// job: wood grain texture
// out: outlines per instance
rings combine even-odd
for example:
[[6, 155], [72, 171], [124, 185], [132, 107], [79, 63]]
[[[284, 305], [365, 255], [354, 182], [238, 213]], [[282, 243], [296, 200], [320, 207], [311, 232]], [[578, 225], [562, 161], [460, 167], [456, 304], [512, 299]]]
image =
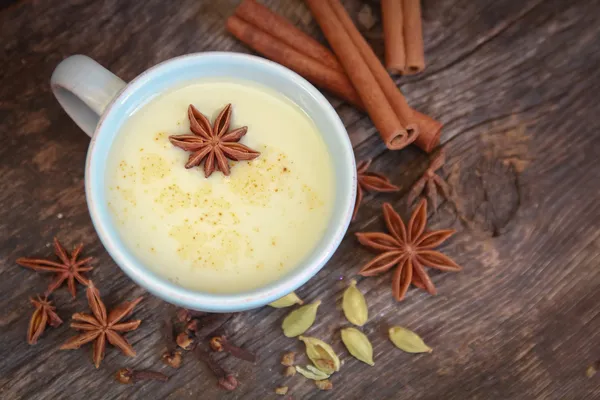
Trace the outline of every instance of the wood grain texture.
[[[178, 372], [161, 365], [160, 325], [173, 308], [146, 293], [121, 272], [100, 244], [87, 213], [82, 174], [89, 140], [55, 102], [48, 84], [52, 70], [61, 59], [76, 52], [89, 55], [127, 81], [160, 61], [191, 52], [218, 50], [248, 52], [247, 48], [226, 34], [223, 23], [238, 1], [180, 0], [176, 4], [159, 0], [2, 1], [0, 9], [0, 268], [0, 399], [118, 399], [276, 398], [272, 389], [285, 383], [294, 399], [600, 399], [600, 375], [586, 379], [585, 369], [600, 357], [600, 204], [600, 170], [596, 164], [600, 151], [600, 24], [600, 2], [580, 0], [423, 0], [423, 13], [427, 68], [423, 73], [397, 81], [412, 106], [446, 123], [442, 138], [448, 158], [443, 174], [454, 188], [453, 202], [445, 202], [431, 220], [435, 228], [455, 227], [459, 232], [443, 249], [465, 267], [462, 273], [431, 274], [440, 294], [434, 298], [413, 288], [399, 305], [392, 300], [389, 275], [359, 280], [369, 304], [371, 317], [364, 329], [375, 347], [375, 367], [369, 367], [349, 357], [339, 339], [339, 328], [345, 323], [338, 305], [347, 282], [372, 255], [356, 243], [352, 232], [382, 229], [381, 203], [389, 200], [404, 217], [410, 213], [404, 201], [410, 186], [427, 166], [427, 156], [414, 147], [396, 153], [385, 149], [368, 118], [331, 97], [348, 130], [358, 159], [374, 158], [373, 170], [388, 174], [403, 190], [396, 194], [369, 195], [349, 233], [328, 265], [297, 293], [306, 300], [322, 299], [317, 322], [309, 333], [330, 342], [345, 361], [340, 373], [333, 376], [334, 392], [320, 393], [302, 377], [283, 379], [279, 362], [282, 352], [303, 349], [299, 342], [284, 337], [278, 328], [287, 311], [264, 308], [234, 316], [226, 325], [231, 340], [260, 354], [257, 367], [227, 359], [226, 365], [236, 370], [241, 386], [234, 394], [220, 391], [205, 367], [188, 355]], [[49, 256], [54, 234], [70, 247], [84, 241], [86, 254], [98, 258], [91, 275], [108, 306], [146, 294], [134, 315], [144, 321], [139, 330], [126, 335], [139, 354], [130, 360], [111, 347], [98, 371], [92, 366], [89, 348], [60, 352], [57, 347], [72, 334], [67, 324], [46, 332], [35, 347], [26, 344], [27, 323], [32, 311], [27, 298], [44, 290], [49, 277], [20, 268], [14, 262], [18, 256]], [[418, 332], [435, 351], [429, 355], [408, 355], [394, 349], [385, 336], [387, 326], [401, 324]], [[301, 0], [263, 2], [320, 40], [324, 39]], [[172, 376], [170, 382], [123, 386], [114, 382], [113, 373], [121, 367], [158, 369]], [[378, 23], [364, 33], [381, 57], [383, 50], [378, 1], [346, 0], [345, 5], [354, 19], [366, 3]], [[68, 322], [71, 313], [88, 308], [81, 288], [74, 302], [63, 288], [55, 296], [59, 315]]]

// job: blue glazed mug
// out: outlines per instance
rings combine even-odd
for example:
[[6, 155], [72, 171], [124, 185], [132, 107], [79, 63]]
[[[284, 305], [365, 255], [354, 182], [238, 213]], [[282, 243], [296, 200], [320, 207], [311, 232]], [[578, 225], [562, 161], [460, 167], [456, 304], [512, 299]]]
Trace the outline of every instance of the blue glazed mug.
[[[350, 223], [356, 192], [356, 169], [352, 147], [345, 128], [334, 109], [318, 90], [297, 74], [280, 65], [258, 57], [234, 53], [208, 52], [182, 56], [161, 63], [143, 73], [128, 84], [88, 57], [80, 55], [70, 56], [57, 66], [51, 78], [52, 90], [60, 104], [81, 129], [91, 137], [86, 163], [85, 184], [87, 203], [94, 226], [103, 244], [113, 259], [130, 278], [153, 294], [171, 303], [192, 309], [213, 312], [229, 312], [246, 310], [263, 306], [295, 290], [305, 283], [323, 267], [338, 247]], [[109, 213], [105, 192], [105, 166], [113, 143], [121, 127], [131, 114], [155, 96], [171, 88], [202, 78], [229, 78], [248, 80], [276, 90], [300, 106], [315, 122], [333, 159], [336, 185], [334, 210], [325, 233], [315, 248], [299, 265], [277, 281], [250, 291], [232, 294], [215, 294], [191, 290], [181, 287], [154, 273], [132, 254], [120, 238]]]

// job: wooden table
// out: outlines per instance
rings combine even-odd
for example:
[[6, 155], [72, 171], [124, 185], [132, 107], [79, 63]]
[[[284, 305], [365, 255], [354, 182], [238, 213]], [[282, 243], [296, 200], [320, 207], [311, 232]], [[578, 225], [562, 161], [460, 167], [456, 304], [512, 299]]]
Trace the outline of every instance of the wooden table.
[[[600, 359], [600, 167], [600, 44], [600, 2], [564, 0], [425, 0], [423, 5], [427, 68], [423, 74], [397, 80], [412, 106], [444, 122], [442, 141], [449, 157], [442, 174], [454, 188], [453, 201], [444, 203], [432, 218], [433, 227], [458, 229], [459, 233], [442, 248], [465, 268], [463, 273], [432, 274], [439, 293], [435, 298], [412, 287], [403, 303], [392, 300], [389, 275], [359, 280], [370, 307], [371, 319], [364, 329], [374, 344], [376, 366], [369, 367], [351, 358], [340, 343], [338, 329], [344, 322], [338, 303], [347, 282], [372, 255], [355, 241], [353, 232], [382, 229], [381, 204], [389, 200], [405, 217], [410, 211], [406, 203], [407, 190], [427, 167], [428, 157], [416, 148], [387, 152], [368, 117], [330, 96], [348, 130], [358, 159], [374, 158], [374, 169], [389, 175], [403, 190], [397, 194], [369, 195], [350, 231], [330, 263], [297, 293], [305, 299], [324, 301], [311, 334], [331, 342], [346, 363], [333, 378], [334, 392], [322, 393], [299, 375], [286, 381], [281, 375], [280, 355], [287, 350], [303, 351], [300, 343], [282, 336], [279, 326], [286, 312], [268, 307], [236, 315], [226, 328], [232, 341], [260, 354], [257, 366], [228, 359], [224, 364], [235, 370], [241, 385], [235, 393], [220, 391], [205, 366], [189, 355], [180, 370], [171, 370], [159, 361], [164, 343], [158, 328], [173, 308], [149, 294], [134, 315], [144, 320], [140, 329], [127, 335], [139, 354], [130, 360], [110, 346], [99, 371], [91, 363], [89, 346], [77, 351], [59, 351], [58, 346], [74, 333], [67, 325], [71, 313], [88, 309], [81, 285], [74, 301], [63, 287], [53, 297], [66, 324], [46, 332], [35, 347], [25, 341], [32, 308], [27, 298], [44, 290], [49, 278], [15, 265], [18, 256], [53, 256], [49, 245], [56, 234], [69, 248], [82, 240], [86, 254], [97, 258], [92, 276], [109, 306], [146, 293], [121, 272], [99, 242], [88, 215], [84, 194], [83, 169], [89, 140], [54, 100], [48, 83], [52, 70], [66, 56], [77, 53], [89, 55], [127, 81], [155, 64], [182, 54], [215, 50], [250, 52], [225, 32], [224, 22], [238, 1], [181, 0], [33, 1], [0, 1], [0, 205], [0, 310], [0, 399], [182, 399], [215, 398], [274, 399], [273, 388], [286, 383], [293, 399], [600, 399], [600, 374], [586, 378], [586, 368]], [[427, 355], [408, 355], [392, 347], [385, 335], [387, 325], [400, 324], [417, 331], [435, 351]], [[322, 35], [301, 0], [269, 1], [264, 3], [322, 41]], [[172, 376], [170, 382], [126, 386], [115, 383], [113, 373], [122, 366], [160, 370]], [[376, 25], [360, 27], [380, 55], [382, 41], [377, 2], [344, 1], [353, 18], [371, 7]]]

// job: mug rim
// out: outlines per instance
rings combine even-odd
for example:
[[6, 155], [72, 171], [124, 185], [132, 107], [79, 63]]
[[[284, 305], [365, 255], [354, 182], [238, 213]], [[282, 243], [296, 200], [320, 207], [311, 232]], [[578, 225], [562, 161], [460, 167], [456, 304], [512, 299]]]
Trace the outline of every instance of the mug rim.
[[[101, 116], [91, 139], [86, 161], [85, 174], [85, 188], [88, 207], [94, 227], [101, 241], [113, 260], [127, 276], [154, 295], [170, 303], [192, 309], [214, 312], [242, 311], [263, 306], [295, 290], [304, 284], [321, 270], [338, 248], [350, 224], [356, 192], [357, 178], [355, 159], [352, 146], [346, 130], [336, 111], [325, 97], [312, 84], [296, 73], [281, 65], [260, 57], [248, 54], [227, 52], [205, 52], [182, 55], [162, 62], [148, 69], [126, 84], [123, 88], [110, 102]], [[310, 260], [303, 260], [296, 267], [274, 281], [254, 289], [237, 293], [212, 293], [194, 290], [177, 285], [152, 270], [136, 257], [129, 257], [126, 251], [127, 247], [115, 233], [109, 232], [108, 226], [110, 222], [103, 217], [99, 209], [99, 190], [105, 190], [105, 184], [93, 185], [93, 162], [102, 134], [106, 119], [114, 111], [120, 100], [135, 94], [137, 90], [152, 80], [154, 75], [179, 63], [187, 63], [196, 58], [204, 58], [225, 59], [253, 64], [279, 74], [286, 80], [295, 86], [308, 92], [315, 100], [331, 126], [331, 131], [344, 146], [336, 155], [328, 148], [331, 157], [343, 157], [349, 159], [342, 162], [350, 169], [348, 176], [350, 193], [341, 193], [345, 208], [342, 219], [334, 220], [332, 216], [327, 226], [337, 225], [332, 236], [325, 234], [322, 239], [328, 244]], [[319, 248], [314, 248], [306, 257], [313, 255]], [[94, 186], [100, 189], [95, 191]]]

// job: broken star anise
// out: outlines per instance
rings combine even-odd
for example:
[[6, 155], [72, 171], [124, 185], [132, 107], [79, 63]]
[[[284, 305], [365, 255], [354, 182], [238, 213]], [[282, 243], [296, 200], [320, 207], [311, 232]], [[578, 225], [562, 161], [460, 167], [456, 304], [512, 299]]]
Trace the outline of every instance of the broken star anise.
[[247, 132], [246, 126], [229, 131], [232, 111], [232, 107], [229, 103], [217, 116], [212, 127], [209, 120], [192, 105], [188, 106], [188, 116], [190, 123], [190, 129], [193, 134], [179, 135], [172, 135], [168, 137], [172, 144], [184, 150], [192, 153], [184, 167], [188, 169], [199, 165], [204, 160], [204, 171], [207, 178], [216, 170], [220, 170], [227, 177], [230, 173], [230, 168], [227, 159], [238, 161], [255, 159], [261, 154], [238, 142]]
[[114, 346], [119, 348], [125, 355], [132, 357], [136, 354], [131, 345], [118, 333], [133, 331], [139, 327], [141, 320], [135, 320], [127, 322], [119, 322], [131, 314], [134, 308], [142, 299], [142, 296], [131, 302], [124, 302], [120, 305], [108, 313], [105, 306], [100, 297], [99, 291], [90, 280], [86, 293], [88, 303], [93, 315], [82, 313], [73, 313], [71, 327], [82, 332], [77, 336], [71, 338], [64, 343], [60, 348], [61, 350], [76, 349], [89, 342], [95, 341], [93, 348], [93, 360], [97, 369], [104, 356], [107, 341]]
[[354, 221], [363, 198], [363, 191], [378, 192], [396, 192], [400, 190], [400, 188], [392, 184], [387, 177], [381, 174], [367, 171], [372, 161], [370, 160], [358, 162], [357, 169], [357, 178], [358, 182], [356, 198], [352, 219]]
[[83, 248], [83, 244], [78, 245], [69, 256], [66, 251], [57, 238], [54, 238], [54, 247], [55, 253], [62, 263], [42, 259], [26, 258], [17, 258], [16, 263], [24, 267], [32, 269], [36, 271], [51, 272], [57, 274], [56, 278], [50, 283], [46, 293], [48, 295], [61, 286], [66, 279], [69, 291], [74, 298], [76, 295], [75, 279], [82, 284], [87, 286], [89, 282], [81, 273], [92, 270], [94, 268], [88, 265], [93, 258], [89, 257], [81, 260], [77, 259]]
[[438, 206], [438, 191], [444, 199], [449, 200], [451, 189], [447, 182], [435, 173], [445, 164], [445, 152], [442, 148], [432, 159], [429, 166], [421, 178], [419, 178], [411, 188], [408, 197], [407, 201], [409, 205], [412, 205], [417, 198], [425, 191], [428, 198], [435, 213]]
[[46, 297], [37, 296], [37, 299], [30, 298], [31, 303], [35, 306], [35, 310], [30, 320], [27, 337], [28, 343], [32, 345], [36, 343], [38, 339], [45, 330], [47, 325], [54, 327], [60, 326], [63, 322], [61, 318], [55, 312], [56, 308], [52, 304]]
[[445, 271], [458, 271], [462, 268], [448, 257], [434, 249], [456, 232], [452, 230], [441, 230], [426, 232], [427, 216], [427, 201], [422, 199], [413, 213], [407, 227], [389, 203], [385, 203], [383, 207], [384, 218], [389, 234], [377, 232], [363, 233], [356, 233], [358, 239], [361, 244], [371, 249], [381, 253], [362, 268], [359, 274], [363, 276], [374, 276], [385, 272], [397, 265], [392, 282], [393, 295], [397, 301], [403, 300], [411, 282], [417, 287], [425, 290], [432, 295], [436, 295], [436, 289], [424, 268], [426, 266]]

